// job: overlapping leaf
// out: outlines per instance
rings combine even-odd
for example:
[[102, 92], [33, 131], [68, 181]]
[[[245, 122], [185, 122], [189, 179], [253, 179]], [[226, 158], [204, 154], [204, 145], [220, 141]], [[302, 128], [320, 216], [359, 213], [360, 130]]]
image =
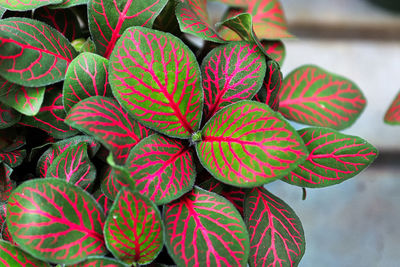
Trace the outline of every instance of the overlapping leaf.
[[269, 60], [267, 64], [268, 69], [261, 89], [255, 97], [256, 100], [262, 103], [269, 105], [273, 110], [277, 111], [279, 107], [279, 99], [278, 94], [282, 86], [282, 74], [279, 65], [273, 60]]
[[249, 192], [246, 196], [245, 207], [245, 219], [250, 235], [250, 247], [249, 266], [297, 266], [301, 259], [305, 251], [305, 240], [304, 233], [301, 222], [293, 210], [283, 201], [270, 193], [264, 187], [256, 187]]
[[163, 247], [164, 235], [164, 231], [160, 213], [157, 206], [148, 199], [139, 193], [128, 190], [122, 190], [118, 195], [109, 213], [104, 228], [105, 239], [108, 248], [115, 257], [128, 264], [145, 264], [151, 262], [159, 253]]
[[170, 255], [178, 266], [244, 266], [247, 262], [249, 246], [248, 233], [245, 225], [239, 213], [230, 202], [218, 195], [196, 187], [192, 191], [178, 200], [165, 205], [163, 217], [165, 222], [166, 232], [166, 246]]
[[74, 40], [79, 34], [80, 29], [78, 20], [74, 13], [69, 9], [52, 9], [48, 7], [41, 7], [43, 8], [36, 9], [34, 13], [34, 18], [48, 24], [53, 27], [70, 41]]
[[204, 59], [201, 68], [203, 80], [204, 97], [205, 106], [204, 104], [206, 120], [213, 116], [219, 110], [223, 107], [240, 100], [251, 99], [257, 92], [260, 88], [262, 84], [266, 70], [265, 58], [257, 45], [244, 42], [233, 42], [226, 45], [219, 46], [211, 51]]
[[76, 55], [76, 51], [62, 34], [42, 22], [26, 18], [17, 18], [13, 18], [1, 20], [0, 25], [1, 29], [0, 34], [0, 75], [12, 82], [26, 86], [32, 87], [53, 84], [64, 79], [65, 73], [68, 65]]
[[192, 152], [180, 142], [158, 134], [155, 134], [148, 137], [136, 145], [132, 150], [126, 164], [130, 173], [130, 176], [135, 184], [135, 190], [148, 197], [158, 205], [166, 203], [178, 198], [188, 191], [193, 187], [196, 174]]
[[113, 201], [106, 196], [101, 190], [97, 190], [94, 194], [93, 192], [93, 197], [95, 198], [97, 203], [103, 208], [105, 214], [108, 214], [108, 212], [110, 209], [113, 203]]
[[99, 256], [93, 256], [82, 262], [72, 265], [68, 265], [68, 267], [126, 267], [126, 265], [112, 258], [110, 258]]
[[32, 10], [40, 7], [52, 4], [57, 4], [62, 2], [64, 0], [0, 0], [0, 6], [1, 6], [9, 10], [18, 11]]
[[176, 6], [176, 16], [180, 26], [181, 31], [197, 36], [205, 40], [221, 43], [225, 41], [219, 36], [219, 35], [209, 17], [207, 11], [207, 0], [183, 0], [178, 2]]
[[[15, 187], [15, 182], [13, 182], [10, 178], [10, 176], [13, 171], [13, 169], [6, 164], [1, 162], [0, 167], [0, 203], [3, 203], [7, 201], [12, 191]], [[5, 221], [1, 220], [0, 225]], [[0, 209], [0, 213], [1, 215], [1, 211]]]
[[26, 116], [22, 118], [20, 124], [27, 126], [35, 127], [44, 130], [52, 136], [59, 139], [66, 138], [74, 135], [78, 133], [78, 131], [65, 124], [64, 121], [66, 114], [62, 101], [63, 94], [61, 89], [57, 87], [47, 87], [45, 94], [45, 98], [41, 107], [38, 113], [34, 116]]
[[282, 116], [270, 109], [267, 105], [252, 101], [241, 101], [230, 105], [221, 110], [212, 118], [206, 124], [202, 130], [202, 141], [197, 143], [196, 150], [202, 165], [217, 179], [228, 184], [240, 187], [252, 187], [270, 182], [281, 178], [287, 174], [306, 158], [307, 150], [302, 140], [295, 130], [290, 126]]
[[15, 84], [8, 81], [1, 77], [0, 78], [0, 102], [8, 106], [13, 108], [19, 112], [25, 115], [29, 116], [33, 116], [37, 114], [43, 102], [44, 97], [45, 89], [44, 87], [27, 87]]
[[3, 240], [0, 240], [0, 266], [7, 266], [36, 267], [45, 267], [50, 266], [50, 265], [44, 262], [34, 258], [34, 257], [25, 252], [21, 249]]
[[6, 164], [12, 168], [16, 167], [22, 164], [23, 161], [26, 156], [26, 150], [15, 150], [11, 151], [4, 151], [0, 152], [0, 162], [2, 162]]
[[72, 106], [86, 98], [93, 96], [112, 96], [111, 90], [108, 83], [108, 60], [102, 57], [92, 53], [85, 52], [76, 57], [70, 64], [67, 70], [66, 77], [63, 86], [63, 103], [66, 111], [68, 112], [72, 107]]
[[35, 179], [27, 181], [16, 188], [9, 199], [8, 206], [7, 224], [15, 242], [23, 249], [35, 257], [44, 260], [55, 263], [67, 263], [72, 264], [83, 260], [92, 255], [102, 255], [106, 253], [102, 230], [105, 218], [102, 210], [91, 196], [81, 189], [62, 180], [48, 178], [50, 179]]
[[109, 57], [117, 40], [128, 27], [135, 26], [152, 27], [154, 20], [166, 4], [168, 0], [148, 0], [140, 1], [124, 0], [120, 1], [114, 0], [89, 0], [88, 7], [89, 28], [97, 49], [97, 52], [107, 58]]
[[90, 162], [89, 157], [87, 153], [87, 142], [82, 142], [68, 148], [54, 159], [54, 160], [49, 167], [47, 177], [51, 177], [55, 178], [62, 179], [70, 183], [80, 187], [86, 190], [91, 186], [94, 181], [96, 177], [96, 170], [94, 164]]
[[400, 92], [399, 92], [387, 110], [385, 114], [384, 119], [385, 123], [392, 124], [400, 124]]
[[280, 104], [279, 111], [288, 119], [305, 124], [316, 126], [328, 127], [340, 130], [351, 126], [366, 106], [366, 100], [357, 85], [353, 82], [339, 75], [331, 73], [315, 65], [303, 65], [290, 73], [286, 76], [279, 94]]
[[3, 18], [3, 16], [6, 11], [6, 9], [4, 7], [0, 6], [0, 18]]
[[53, 144], [52, 147], [48, 148], [42, 155], [39, 159], [37, 165], [36, 171], [38, 176], [42, 177], [46, 177], [49, 167], [53, 163], [54, 159], [70, 147], [76, 145], [81, 142], [87, 143], [89, 156], [92, 157], [96, 154], [100, 147], [100, 144], [96, 142], [94, 138], [90, 136], [82, 136], [80, 135], [63, 140]]
[[200, 71], [195, 57], [188, 47], [178, 38], [170, 34], [140, 27], [132, 27], [127, 30], [119, 40], [110, 59], [110, 83], [113, 93], [124, 108], [144, 125], [170, 136], [182, 138], [189, 138], [191, 134], [198, 130], [202, 113], [202, 91], [200, 83]]
[[149, 130], [131, 118], [115, 99], [106, 97], [95, 96], [86, 99], [80, 102], [71, 109], [66, 119], [66, 123], [79, 130], [93, 136], [108, 149], [113, 153], [113, 157], [117, 164], [124, 164], [128, 156], [130, 150], [141, 140], [150, 134]]
[[200, 184], [200, 187], [208, 191], [216, 193], [224, 197], [231, 202], [240, 213], [242, 216], [243, 214], [244, 208], [244, 204], [246, 191], [247, 189], [235, 187], [228, 185], [224, 184], [213, 178], [211, 178]]
[[303, 187], [323, 187], [338, 184], [354, 176], [369, 166], [374, 161], [378, 154], [377, 149], [362, 138], [345, 134], [326, 128], [306, 128], [299, 131], [309, 152], [309, 156], [305, 162], [301, 164], [282, 180], [291, 184]]
[[12, 108], [2, 103], [0, 103], [0, 129], [5, 129], [10, 127], [14, 125], [19, 122], [21, 118], [21, 114]]
[[282, 66], [283, 63], [286, 55], [286, 52], [284, 44], [282, 41], [264, 40], [262, 40], [261, 43], [262, 47], [263, 46], [266, 53], [281, 66]]

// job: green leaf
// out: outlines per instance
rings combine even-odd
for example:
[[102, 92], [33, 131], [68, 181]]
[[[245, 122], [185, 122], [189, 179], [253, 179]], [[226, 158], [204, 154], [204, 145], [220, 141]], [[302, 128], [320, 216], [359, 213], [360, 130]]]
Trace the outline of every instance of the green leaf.
[[33, 10], [42, 6], [45, 6], [53, 4], [58, 4], [62, 2], [64, 0], [0, 0], [0, 6], [13, 11], [22, 11]]
[[4, 78], [14, 83], [30, 87], [43, 86], [55, 83], [64, 79], [66, 70], [68, 65], [77, 54], [75, 50], [66, 38], [60, 33], [51, 27], [39, 21], [26, 18], [20, 18], [15, 17], [6, 19], [0, 21], [0, 75]]
[[338, 184], [353, 177], [369, 166], [375, 160], [378, 155], [377, 149], [372, 145], [363, 139], [357, 136], [353, 136], [341, 133], [337, 131], [326, 128], [309, 127], [299, 131], [309, 152], [309, 156], [305, 162], [301, 164], [282, 180], [288, 183], [302, 187], [319, 188]]
[[136, 119], [146, 126], [172, 137], [188, 138], [199, 129], [202, 112], [203, 100], [203, 94], [200, 82], [200, 70], [195, 57], [191, 50], [178, 38], [168, 33], [140, 27], [131, 27], [125, 31], [119, 40], [110, 58], [110, 84], [114, 95], [123, 107]]
[[104, 228], [105, 238], [108, 249], [112, 252], [114, 256], [126, 263], [133, 265], [150, 263], [159, 253], [163, 246], [164, 236], [163, 231], [164, 231], [160, 213], [157, 206], [151, 201], [139, 193], [126, 190], [122, 190], [118, 195], [108, 215]]
[[8, 267], [15, 266], [44, 267], [51, 266], [47, 263], [39, 260], [35, 258], [16, 246], [13, 245], [3, 240], [0, 240], [0, 266]]
[[74, 263], [85, 260], [88, 256], [105, 254], [107, 250], [105, 246], [102, 232], [105, 218], [102, 209], [90, 195], [82, 189], [59, 179], [34, 179], [23, 183], [15, 189], [9, 199], [7, 207], [7, 224], [14, 241], [23, 249], [38, 259], [56, 263]]
[[287, 121], [279, 114], [266, 105], [261, 103], [246, 100], [232, 104], [219, 111], [207, 122], [202, 130], [202, 141], [196, 144], [196, 150], [201, 163], [216, 179], [228, 184], [240, 187], [252, 187], [268, 183], [281, 178], [286, 175], [305, 159], [308, 153], [302, 139]]

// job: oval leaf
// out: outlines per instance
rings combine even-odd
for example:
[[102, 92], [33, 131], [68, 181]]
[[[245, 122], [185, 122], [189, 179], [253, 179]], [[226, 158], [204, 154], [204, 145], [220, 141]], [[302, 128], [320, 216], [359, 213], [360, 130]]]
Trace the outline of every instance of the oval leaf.
[[89, 0], [88, 7], [89, 28], [97, 49], [97, 52], [107, 58], [110, 56], [116, 42], [121, 35], [128, 27], [135, 26], [141, 26], [151, 28], [156, 17], [162, 10], [168, 1], [166, 0], [145, 0], [141, 1], [123, 0], [104, 0], [100, 1], [94, 0]]
[[90, 162], [89, 157], [87, 153], [87, 143], [82, 142], [78, 144], [70, 147], [56, 157], [52, 163], [49, 167], [47, 177], [62, 179], [70, 183], [80, 187], [86, 190], [91, 186], [94, 181], [96, 177], [96, 170], [94, 164]]
[[144, 139], [133, 148], [128, 158], [126, 166], [130, 172], [130, 176], [135, 184], [135, 190], [148, 197], [158, 205], [166, 203], [178, 198], [188, 191], [193, 187], [196, 174], [196, 172], [191, 151], [180, 142], [161, 135], [155, 134]]
[[55, 263], [73, 263], [85, 260], [88, 256], [105, 254], [106, 250], [102, 232], [105, 218], [102, 210], [91, 196], [83, 190], [62, 180], [48, 178], [50, 179], [35, 179], [27, 181], [16, 188], [10, 197], [7, 208], [8, 212], [7, 219], [7, 224], [14, 241], [23, 249], [38, 259], [44, 260]]
[[306, 158], [307, 150], [302, 140], [295, 130], [288, 124], [282, 116], [270, 109], [267, 105], [252, 101], [241, 101], [230, 105], [221, 110], [212, 118], [206, 124], [202, 130], [202, 141], [196, 144], [196, 151], [203, 166], [217, 179], [225, 183], [240, 187], [252, 187], [268, 183], [286, 175]]
[[272, 194], [262, 187], [253, 188], [246, 196], [245, 205], [245, 221], [249, 230], [250, 238], [250, 247], [249, 266], [288, 266], [293, 267], [297, 266], [305, 252], [305, 241], [304, 232], [300, 220], [292, 209], [284, 202]]
[[68, 65], [76, 55], [76, 52], [72, 46], [62, 34], [42, 22], [26, 18], [15, 18], [1, 20], [0, 25], [0, 75], [6, 79], [17, 84], [32, 87], [53, 84], [64, 79], [66, 70]]
[[0, 266], [11, 267], [11, 266], [28, 267], [45, 267], [50, 266], [50, 265], [33, 257], [19, 248], [13, 245], [8, 242], [1, 240], [0, 241]]
[[88, 148], [89, 156], [92, 157], [95, 155], [100, 148], [100, 144], [96, 142], [94, 138], [90, 136], [86, 136], [80, 135], [82, 136], [77, 136], [66, 139], [55, 143], [42, 154], [38, 161], [36, 169], [36, 173], [41, 177], [46, 177], [47, 175], [48, 169], [56, 157], [62, 153], [68, 148], [77, 144], [81, 142], [85, 142], [88, 144]]
[[66, 123], [79, 130], [89, 135], [93, 136], [109, 150], [113, 153], [114, 158], [118, 164], [124, 164], [128, 156], [130, 150], [142, 139], [150, 134], [150, 131], [135, 121], [126, 113], [115, 99], [97, 96], [86, 99], [80, 102], [71, 109], [66, 119]]
[[85, 52], [76, 57], [71, 63], [67, 69], [66, 78], [63, 85], [63, 104], [67, 113], [72, 107], [74, 105], [86, 98], [93, 96], [112, 96], [111, 90], [108, 83], [108, 60], [102, 57], [92, 53]]
[[356, 84], [344, 77], [329, 72], [317, 66], [311, 65], [304, 65], [294, 70], [285, 77], [282, 88], [279, 93], [280, 103], [279, 111], [288, 119], [301, 123], [316, 126], [328, 127], [340, 130], [351, 126], [359, 116], [364, 109], [366, 104], [366, 100]]
[[399, 92], [387, 110], [385, 114], [384, 119], [385, 123], [390, 124], [400, 124], [400, 92]]
[[51, 7], [56, 8], [67, 8], [79, 5], [86, 5], [88, 1], [89, 0], [64, 0], [60, 3]]
[[79, 132], [66, 124], [65, 125], [64, 121], [66, 114], [64, 107], [62, 103], [62, 90], [57, 87], [48, 87], [45, 93], [45, 97], [42, 105], [38, 113], [34, 116], [26, 116], [21, 119], [20, 124], [27, 126], [38, 128], [46, 132], [55, 138], [60, 139], [66, 138], [77, 134]]
[[139, 27], [132, 27], [127, 30], [119, 40], [110, 59], [110, 82], [113, 93], [124, 108], [134, 117], [147, 126], [172, 137], [189, 138], [191, 134], [198, 130], [202, 112], [202, 98], [203, 94], [200, 83], [200, 71], [195, 56], [185, 44], [178, 38], [168, 33]]
[[166, 230], [166, 246], [169, 253], [178, 266], [245, 266], [248, 256], [249, 245], [248, 232], [241, 216], [229, 201], [218, 195], [196, 187], [192, 191], [178, 200], [165, 205], [163, 218], [164, 218]]
[[281, 66], [282, 66], [283, 63], [286, 55], [286, 50], [283, 42], [282, 41], [270, 40], [262, 40], [261, 43], [264, 48], [265, 52]]
[[214, 25], [208, 15], [207, 8], [207, 0], [180, 0], [176, 6], [176, 15], [181, 31], [197, 36], [205, 40], [221, 43], [225, 41], [219, 36], [219, 35], [212, 25]]
[[299, 186], [304, 187], [318, 188], [338, 184], [354, 176], [369, 166], [374, 161], [378, 154], [377, 149], [362, 138], [345, 134], [326, 128], [306, 128], [299, 131], [309, 152], [309, 156], [305, 162], [301, 164], [282, 180], [288, 183]]
[[266, 70], [265, 58], [257, 45], [243, 42], [233, 42], [226, 45], [219, 46], [211, 51], [204, 59], [201, 66], [203, 81], [205, 109], [206, 120], [213, 116], [217, 111], [223, 107], [240, 100], [251, 99], [257, 92], [260, 88], [262, 84]]
[[28, 116], [32, 116], [36, 115], [39, 111], [44, 99], [45, 88], [43, 87], [33, 88], [35, 87], [27, 87], [15, 84], [8, 81], [1, 77], [0, 78], [0, 84], [2, 84], [0, 91], [1, 93], [0, 98], [0, 102], [9, 106], [21, 113]]
[[106, 243], [108, 248], [113, 254], [117, 258], [128, 264], [143, 264], [150, 263], [159, 253], [163, 246], [164, 238], [163, 231], [164, 231], [160, 213], [157, 206], [148, 199], [137, 192], [132, 192], [128, 190], [122, 190], [118, 195], [110, 211], [105, 224], [104, 230]]
[[52, 4], [57, 4], [62, 2], [64, 0], [0, 0], [0, 6], [6, 8], [7, 10], [18, 11], [22, 11], [31, 10], [44, 6]]
[[26, 150], [13, 150], [15, 151], [5, 152], [0, 152], [0, 162], [3, 162], [8, 165], [12, 168], [16, 167], [22, 164], [23, 161], [26, 156]]

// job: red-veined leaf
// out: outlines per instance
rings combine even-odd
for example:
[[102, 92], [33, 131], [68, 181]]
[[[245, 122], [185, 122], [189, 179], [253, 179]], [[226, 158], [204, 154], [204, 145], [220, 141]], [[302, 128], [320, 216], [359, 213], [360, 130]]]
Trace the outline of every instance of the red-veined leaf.
[[203, 166], [217, 179], [228, 184], [240, 187], [252, 187], [268, 183], [281, 178], [287, 174], [306, 158], [307, 150], [301, 138], [292, 127], [279, 113], [275, 112], [266, 105], [258, 102], [245, 100], [229, 105], [215, 114], [206, 124], [202, 130], [202, 140], [196, 144], [196, 151]]
[[0, 19], [3, 18], [4, 13], [8, 10], [4, 8], [5, 7], [0, 6]]
[[4, 222], [1, 230], [1, 239], [2, 239], [9, 242], [13, 245], [17, 246], [17, 245], [13, 240], [11, 235], [8, 229], [6, 222]]
[[192, 191], [181, 198], [165, 206], [163, 217], [166, 229], [166, 246], [169, 253], [178, 266], [244, 266], [247, 262], [249, 247], [249, 239], [246, 227], [240, 214], [229, 201], [218, 195], [196, 187]]
[[282, 74], [279, 67], [278, 63], [273, 60], [267, 61], [267, 72], [263, 81], [263, 85], [255, 97], [255, 100], [268, 105], [274, 110], [277, 111], [279, 108], [279, 100], [278, 93], [282, 86]]
[[231, 202], [240, 213], [242, 215], [243, 215], [244, 205], [245, 196], [246, 192], [247, 189], [235, 187], [228, 185], [224, 184], [213, 178], [211, 178], [200, 184], [200, 187], [208, 191], [213, 192], [224, 197]]
[[0, 82], [1, 86], [0, 91], [0, 102], [9, 106], [21, 113], [28, 116], [33, 116], [37, 114], [43, 102], [44, 97], [45, 89], [44, 87], [27, 87], [15, 84], [8, 81], [1, 77], [0, 78]]
[[93, 96], [112, 96], [111, 90], [108, 83], [108, 60], [98, 55], [92, 53], [84, 52], [79, 55], [72, 61], [67, 70], [66, 78], [63, 85], [63, 101], [64, 107], [67, 113], [72, 107], [72, 106], [86, 98]]
[[51, 8], [68, 8], [79, 5], [86, 5], [88, 2], [88, 0], [63, 0], [61, 3], [54, 5], [51, 6]]
[[241, 100], [250, 99], [255, 95], [262, 85], [266, 69], [265, 57], [259, 49], [257, 45], [244, 42], [232, 42], [225, 45], [219, 46], [211, 51], [204, 59], [201, 66], [203, 80], [205, 117], [208, 121], [216, 112], [225, 106]]
[[38, 161], [36, 171], [37, 175], [41, 177], [46, 177], [49, 168], [52, 163], [57, 156], [64, 152], [68, 148], [77, 144], [81, 142], [86, 142], [88, 145], [88, 152], [90, 157], [94, 156], [100, 148], [100, 143], [96, 142], [94, 138], [90, 136], [75, 136], [55, 143], [42, 154]]
[[0, 152], [0, 162], [2, 162], [8, 165], [12, 168], [16, 167], [22, 164], [23, 161], [26, 156], [26, 150], [13, 150], [15, 151], [5, 152]]
[[94, 165], [90, 162], [89, 157], [87, 153], [87, 142], [82, 142], [68, 148], [54, 159], [49, 168], [47, 173], [47, 177], [62, 179], [70, 183], [80, 187], [86, 190], [91, 186], [94, 181], [96, 177], [96, 170]]
[[107, 58], [110, 56], [116, 42], [121, 35], [128, 27], [137, 26], [147, 27], [151, 28], [155, 19], [167, 3], [167, 0], [145, 0], [141, 1], [125, 0], [89, 0], [88, 7], [89, 28], [97, 49], [97, 52]]
[[[240, 13], [219, 23], [217, 23], [217, 27], [223, 26], [227, 27], [233, 31], [238, 35], [239, 35], [241, 39], [248, 42], [257, 44], [257, 45], [262, 52], [266, 55], [267, 59], [269, 59], [270, 58], [257, 36], [254, 30], [253, 23], [253, 19], [251, 14], [245, 13]], [[234, 38], [232, 39], [236, 39], [238, 38]]]
[[120, 189], [124, 187], [128, 187], [128, 184], [118, 180], [111, 166], [107, 165], [101, 171], [99, 176], [101, 181], [101, 190], [105, 195], [108, 199], [114, 200]]
[[195, 56], [181, 40], [171, 34], [140, 27], [132, 27], [127, 30], [119, 40], [110, 59], [110, 84], [114, 95], [125, 109], [133, 116], [146, 126], [173, 137], [188, 138], [198, 130], [202, 113], [202, 98], [203, 94], [200, 82], [200, 71]]
[[313, 127], [300, 130], [299, 133], [303, 139], [306, 146], [309, 152], [309, 156], [305, 162], [301, 164], [282, 180], [288, 183], [302, 187], [314, 187], [318, 188], [338, 184], [354, 176], [369, 166], [374, 161], [378, 154], [377, 149], [362, 138], [341, 133], [337, 131], [326, 128], [316, 128]]
[[0, 201], [0, 225], [2, 225], [6, 222], [7, 210], [7, 203], [3, 201]]
[[[274, 40], [284, 38], [289, 38], [294, 36], [288, 32], [287, 24], [285, 19], [283, 10], [281, 4], [279, 0], [258, 0], [244, 1], [240, 1], [236, 1], [235, 6], [242, 6], [244, 9], [230, 9], [226, 17], [228, 18], [233, 17], [240, 13], [244, 12], [248, 13], [253, 16], [253, 25], [254, 31], [260, 40]], [[222, 37], [230, 40], [235, 39], [235, 35], [231, 31], [227, 31], [223, 30], [221, 33]], [[227, 2], [222, 0], [218, 0], [222, 2]]]
[[135, 190], [148, 197], [158, 205], [164, 204], [178, 198], [193, 188], [196, 172], [193, 160], [193, 156], [189, 148], [180, 142], [158, 134], [154, 134], [144, 139], [132, 149], [127, 161], [126, 166], [135, 185]]
[[107, 247], [115, 257], [128, 264], [132, 265], [150, 263], [159, 253], [163, 247], [164, 235], [164, 231], [160, 213], [157, 206], [151, 201], [144, 196], [137, 192], [133, 192], [128, 190], [122, 190], [117, 196], [106, 220], [104, 228], [104, 233]]
[[65, 73], [68, 65], [76, 55], [76, 51], [62, 34], [42, 22], [26, 18], [15, 18], [1, 20], [0, 25], [0, 75], [12, 82], [29, 87], [42, 86], [53, 84], [64, 79]]
[[[13, 182], [10, 178], [10, 176], [13, 171], [13, 169], [6, 164], [1, 162], [0, 167], [0, 203], [5, 202], [7, 201], [12, 191], [15, 187], [15, 182]], [[1, 220], [0, 225], [5, 221]]]
[[284, 60], [286, 55], [286, 52], [284, 44], [282, 41], [266, 40], [262, 40], [261, 43], [264, 48], [265, 52], [281, 66], [282, 66]]
[[388, 124], [400, 124], [400, 92], [399, 92], [387, 110], [384, 117], [384, 122]]
[[0, 129], [5, 129], [10, 127], [14, 125], [19, 122], [21, 118], [21, 114], [14, 109], [5, 104], [1, 103], [0, 104]]
[[64, 0], [0, 0], [0, 6], [7, 9], [8, 10], [17, 11], [21, 11], [32, 10], [43, 6], [60, 3]]
[[113, 203], [113, 201], [106, 196], [101, 190], [97, 190], [93, 195], [93, 196], [96, 200], [96, 201], [103, 209], [105, 214], [107, 215]]
[[112, 258], [109, 258], [101, 256], [94, 256], [89, 258], [83, 262], [78, 263], [73, 265], [68, 265], [68, 267], [127, 267], [127, 265]]
[[71, 109], [66, 119], [66, 123], [79, 130], [93, 136], [109, 150], [113, 153], [113, 157], [118, 164], [124, 164], [128, 156], [130, 150], [141, 140], [152, 132], [131, 118], [115, 99], [106, 97], [94, 96], [86, 99], [80, 102]]
[[245, 219], [250, 235], [250, 249], [249, 264], [251, 267], [256, 266], [288, 266], [293, 267], [297, 266], [305, 252], [305, 241], [304, 232], [300, 220], [295, 213], [287, 204], [277, 197], [270, 193], [264, 187], [256, 187], [249, 192], [246, 196], [245, 205]]
[[205, 40], [221, 43], [225, 41], [219, 36], [219, 35], [213, 26], [211, 20], [208, 15], [207, 10], [207, 0], [183, 0], [177, 1], [176, 10], [176, 15], [181, 31], [197, 36]]
[[15, 266], [22, 267], [44, 267], [51, 266], [47, 263], [36, 259], [32, 256], [25, 252], [21, 249], [3, 240], [0, 240], [0, 266], [9, 267]]
[[45, 131], [49, 134], [55, 138], [62, 139], [75, 135], [79, 132], [63, 122], [66, 114], [62, 101], [63, 94], [61, 89], [57, 87], [50, 87], [46, 89], [45, 96], [43, 103], [38, 113], [34, 116], [26, 116], [21, 119], [20, 124], [27, 126], [34, 127], [41, 129]]
[[7, 207], [7, 224], [14, 241], [23, 249], [38, 259], [44, 260], [55, 263], [67, 263], [72, 264], [83, 260], [92, 255], [102, 255], [106, 253], [102, 230], [105, 218], [102, 210], [91, 196], [82, 189], [59, 179], [34, 179], [23, 183], [15, 189], [9, 199]]
[[316, 126], [328, 127], [340, 130], [351, 126], [359, 116], [364, 109], [366, 104], [366, 100], [358, 87], [355, 83], [344, 77], [327, 71], [315, 65], [304, 65], [290, 72], [285, 78], [279, 94], [280, 105], [279, 110], [286, 118], [301, 123]]
[[79, 33], [80, 29], [78, 20], [75, 14], [69, 9], [54, 9], [47, 7], [41, 7], [43, 8], [36, 9], [34, 13], [34, 18], [47, 24], [53, 27], [70, 41], [74, 40]]

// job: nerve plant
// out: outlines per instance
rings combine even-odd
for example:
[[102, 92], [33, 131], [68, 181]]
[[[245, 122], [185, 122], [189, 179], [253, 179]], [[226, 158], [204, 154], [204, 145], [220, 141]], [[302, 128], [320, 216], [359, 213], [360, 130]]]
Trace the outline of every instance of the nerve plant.
[[[313, 65], [301, 66], [283, 78], [280, 69], [286, 54], [281, 38], [290, 38], [280, 3], [276, 0], [219, 0], [229, 7], [221, 22], [215, 24], [207, 13], [207, 0], [140, 0], [47, 0], [0, 0], [2, 7], [0, 25], [1, 125], [1, 198], [2, 239], [0, 243], [0, 264], [6, 266], [48, 266], [56, 264], [74, 266], [176, 265], [181, 266], [247, 266], [297, 266], [305, 251], [305, 238], [300, 220], [286, 203], [268, 191], [268, 183], [279, 180], [301, 188], [318, 188], [338, 184], [354, 176], [367, 167], [377, 156], [376, 148], [361, 138], [338, 132], [353, 124], [367, 103], [356, 84], [346, 78]], [[288, 120], [312, 126], [296, 131]]]

